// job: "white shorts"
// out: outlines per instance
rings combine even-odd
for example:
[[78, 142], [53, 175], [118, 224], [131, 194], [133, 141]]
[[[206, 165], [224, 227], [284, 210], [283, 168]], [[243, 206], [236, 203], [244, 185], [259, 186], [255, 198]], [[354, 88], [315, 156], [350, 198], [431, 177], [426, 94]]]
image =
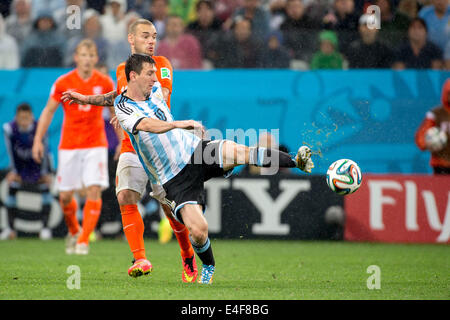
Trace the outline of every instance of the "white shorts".
[[[138, 193], [142, 196], [146, 193], [146, 187], [149, 180], [145, 171], [136, 153], [129, 152], [125, 152], [120, 155], [117, 166], [116, 175], [116, 195], [123, 190], [132, 190]], [[154, 196], [156, 199], [165, 197], [165, 191], [161, 185], [157, 185], [151, 184], [151, 186]]]
[[109, 187], [108, 166], [108, 152], [106, 147], [97, 147], [95, 148], [77, 149], [71, 150], [63, 149], [58, 151], [58, 164], [56, 186], [58, 191], [68, 191], [77, 190], [94, 185], [98, 185], [105, 189]]

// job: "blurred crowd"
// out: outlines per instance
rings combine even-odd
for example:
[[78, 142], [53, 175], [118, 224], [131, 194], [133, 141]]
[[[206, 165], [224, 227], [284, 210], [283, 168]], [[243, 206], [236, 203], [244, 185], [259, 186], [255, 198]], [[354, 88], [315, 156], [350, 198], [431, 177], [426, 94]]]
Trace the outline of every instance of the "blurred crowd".
[[[0, 69], [14, 69], [22, 67], [73, 67], [73, 52], [78, 42], [85, 38], [93, 39], [97, 45], [101, 65], [113, 70], [131, 54], [127, 40], [127, 26], [140, 17], [151, 20], [155, 24], [159, 40], [155, 54], [166, 56], [175, 69], [255, 68], [328, 69], [382, 68], [405, 69], [450, 69], [450, 0], [445, 0], [2, 0], [0, 4]], [[368, 14], [368, 7], [375, 4], [381, 14]]]

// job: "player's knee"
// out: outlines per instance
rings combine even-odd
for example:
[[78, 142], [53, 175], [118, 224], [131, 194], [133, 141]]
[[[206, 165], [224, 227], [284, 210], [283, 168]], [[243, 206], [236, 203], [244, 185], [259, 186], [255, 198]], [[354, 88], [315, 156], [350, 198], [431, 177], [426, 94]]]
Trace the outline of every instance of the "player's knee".
[[208, 237], [208, 225], [206, 220], [199, 222], [189, 228], [190, 233], [195, 242], [200, 243], [204, 243]]
[[100, 199], [102, 191], [100, 186], [94, 185], [96, 186], [91, 186], [87, 188], [87, 190], [86, 195], [87, 199], [96, 200]]
[[138, 193], [134, 191], [126, 189], [125, 190], [121, 190], [117, 195], [117, 199], [120, 206], [126, 205], [135, 204], [138, 202], [140, 197]]
[[61, 192], [59, 195], [60, 202], [61, 202], [63, 206], [66, 206], [70, 204], [72, 200], [73, 194], [70, 192]]

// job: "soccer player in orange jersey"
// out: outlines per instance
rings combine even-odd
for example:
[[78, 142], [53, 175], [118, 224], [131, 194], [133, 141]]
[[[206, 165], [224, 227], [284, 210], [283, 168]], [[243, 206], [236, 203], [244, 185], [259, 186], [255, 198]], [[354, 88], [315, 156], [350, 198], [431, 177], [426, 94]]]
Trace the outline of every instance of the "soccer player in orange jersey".
[[[151, 263], [146, 259], [143, 236], [144, 226], [142, 218], [138, 210], [137, 204], [146, 189], [148, 179], [128, 136], [128, 134], [124, 134], [121, 153], [117, 167], [116, 178], [116, 193], [122, 216], [123, 229], [135, 261], [128, 271], [129, 275], [134, 277], [149, 273], [152, 269]], [[128, 39], [132, 53], [140, 53], [152, 56], [156, 63], [158, 80], [161, 84], [165, 100], [170, 108], [170, 97], [172, 90], [172, 66], [166, 58], [161, 56], [153, 56], [156, 45], [157, 34], [155, 26], [149, 21], [144, 19], [138, 19], [129, 26]], [[183, 267], [182, 278], [183, 282], [195, 282], [198, 274], [194, 252], [189, 237], [189, 232], [186, 227], [173, 218], [170, 207], [164, 203], [165, 192], [161, 186], [152, 185], [153, 196], [160, 201], [165, 214], [168, 219], [180, 246]], [[71, 100], [78, 103], [107, 106], [113, 106], [114, 99], [126, 89], [127, 83], [125, 72], [125, 61], [118, 66], [116, 73], [117, 79], [117, 90], [103, 95], [86, 96], [77, 92], [65, 92], [63, 97], [65, 101]]]
[[[64, 118], [58, 156], [58, 165], [56, 181], [61, 205], [69, 232], [66, 243], [66, 254], [88, 254], [89, 248], [89, 236], [96, 226], [102, 207], [101, 193], [103, 189], [108, 187], [108, 171], [107, 142], [102, 113], [102, 109], [84, 105], [69, 106], [68, 102], [63, 102]], [[98, 60], [96, 44], [90, 40], [82, 40], [75, 50], [74, 57], [76, 68], [58, 78], [52, 87], [49, 99], [40, 117], [33, 144], [32, 155], [35, 161], [41, 162], [44, 152], [43, 138], [62, 99], [62, 93], [68, 90], [76, 90], [85, 94], [100, 94], [109, 92], [114, 89], [114, 83], [110, 78], [102, 74], [94, 68]], [[83, 214], [82, 231], [76, 218], [77, 203], [74, 197], [74, 192], [85, 187], [87, 191]]]

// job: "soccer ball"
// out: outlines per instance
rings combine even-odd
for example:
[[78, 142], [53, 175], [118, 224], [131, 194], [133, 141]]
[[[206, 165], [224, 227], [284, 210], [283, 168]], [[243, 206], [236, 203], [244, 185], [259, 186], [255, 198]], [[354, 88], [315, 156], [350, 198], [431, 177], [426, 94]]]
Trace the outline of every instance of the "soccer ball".
[[437, 127], [431, 127], [426, 131], [425, 136], [425, 141], [427, 148], [433, 152], [435, 152], [439, 151], [443, 149], [447, 143], [447, 136], [445, 132], [441, 130]]
[[345, 195], [350, 194], [356, 191], [360, 187], [362, 179], [361, 171], [358, 165], [353, 161], [349, 159], [341, 159], [332, 163], [328, 169], [326, 178], [329, 188], [336, 193], [340, 195]]

